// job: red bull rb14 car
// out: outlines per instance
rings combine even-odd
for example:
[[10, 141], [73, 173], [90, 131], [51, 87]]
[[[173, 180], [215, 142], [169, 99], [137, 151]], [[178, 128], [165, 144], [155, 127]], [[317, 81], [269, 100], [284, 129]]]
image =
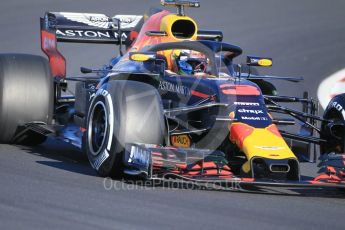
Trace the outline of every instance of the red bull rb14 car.
[[[242, 49], [238, 46], [223, 42], [223, 35], [221, 31], [199, 29], [195, 20], [185, 15], [185, 7], [200, 7], [199, 1], [180, 1], [164, 0], [161, 5], [177, 7], [177, 13], [155, 9], [150, 16], [134, 15], [117, 15], [111, 18], [105, 15], [63, 12], [47, 12], [41, 20], [41, 46], [49, 61], [39, 56], [20, 54], [0, 54], [1, 99], [0, 110], [1, 143], [41, 144], [47, 136], [53, 136], [78, 146], [87, 155], [91, 165], [101, 176], [131, 175], [147, 180], [166, 181], [175, 180], [199, 184], [210, 184], [225, 188], [235, 182], [244, 186], [264, 186], [322, 188], [328, 187], [345, 188], [344, 142], [345, 95], [338, 95], [331, 101], [323, 116], [317, 116], [317, 103], [305, 94], [302, 98], [290, 96], [278, 96], [275, 87], [269, 80], [300, 82], [302, 78], [259, 75], [255, 67], [267, 67], [272, 65], [272, 58], [248, 56], [246, 64], [236, 64], [236, 58], [242, 54]], [[56, 47], [58, 42], [111, 43], [119, 46], [120, 54], [99, 70], [81, 67], [82, 77], [66, 77], [66, 60]], [[312, 149], [320, 145], [320, 175], [312, 179], [305, 180], [301, 178], [300, 162], [315, 160]], [[76, 81], [75, 96], [64, 95], [70, 81]], [[299, 111], [285, 107], [280, 103], [300, 103], [303, 109]], [[296, 133], [288, 132], [284, 127], [293, 125], [298, 126]]]

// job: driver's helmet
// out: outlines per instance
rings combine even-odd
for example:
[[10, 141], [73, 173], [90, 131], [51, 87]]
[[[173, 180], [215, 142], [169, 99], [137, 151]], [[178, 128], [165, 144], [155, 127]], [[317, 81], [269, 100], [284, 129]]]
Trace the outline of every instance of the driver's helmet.
[[208, 61], [205, 55], [201, 53], [196, 51], [186, 50], [180, 50], [182, 51], [173, 52], [174, 57], [173, 58], [173, 71], [178, 74], [181, 75], [196, 75], [206, 73], [207, 65]]

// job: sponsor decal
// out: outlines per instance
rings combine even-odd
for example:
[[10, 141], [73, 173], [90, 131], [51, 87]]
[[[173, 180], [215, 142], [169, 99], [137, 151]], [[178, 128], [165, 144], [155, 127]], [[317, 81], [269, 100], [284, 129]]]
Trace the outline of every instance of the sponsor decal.
[[56, 43], [54, 38], [50, 38], [46, 36], [43, 39], [43, 49], [46, 50], [55, 50], [56, 48]]
[[142, 20], [143, 16], [137, 15], [118, 15], [113, 18], [120, 20], [121, 24], [121, 28], [124, 29], [132, 28], [136, 27], [141, 20]]
[[46, 52], [51, 52], [51, 51], [55, 52], [56, 50], [56, 37], [54, 33], [50, 33], [46, 31], [42, 30], [44, 31], [41, 31], [41, 38], [42, 36], [41, 45], [42, 49]]
[[82, 23], [90, 26], [102, 28], [110, 28], [110, 18], [103, 14], [93, 14], [81, 13], [77, 13], [61, 12], [60, 14], [67, 19], [71, 21]]
[[181, 94], [185, 96], [190, 96], [191, 94], [191, 93], [190, 89], [182, 85], [178, 85], [165, 81], [160, 81], [159, 86], [158, 88], [163, 91], [167, 91], [176, 93]]
[[[85, 24], [89, 26], [95, 27], [104, 28], [106, 29], [111, 27], [113, 23], [113, 20], [107, 16], [103, 14], [95, 14], [83, 13], [79, 13], [61, 12], [60, 14], [65, 18], [71, 21], [72, 21]], [[121, 28], [124, 29], [133, 28], [138, 25], [138, 23], [142, 20], [143, 16], [137, 15], [118, 15], [113, 18], [119, 20], [121, 23]]]
[[51, 70], [51, 72], [54, 77], [58, 76], [63, 78], [66, 74], [66, 64], [65, 59], [57, 50], [56, 39], [56, 35], [45, 30], [41, 30], [41, 47], [43, 51], [49, 58], [49, 62]]
[[344, 119], [345, 117], [345, 111], [342, 105], [341, 106], [338, 102], [334, 102], [330, 105], [337, 110], [342, 113], [343, 117]]
[[[244, 108], [242, 102], [241, 104], [242, 107], [239, 107], [235, 113], [236, 113], [235, 118], [245, 123], [258, 128], [260, 127], [262, 128], [267, 127], [270, 123], [270, 118], [267, 113], [262, 107], [259, 103], [253, 103], [253, 105], [250, 103], [250, 106]], [[253, 107], [254, 104], [254, 108], [260, 108], [258, 109], [244, 109], [247, 108]]]
[[108, 159], [109, 155], [108, 151], [106, 150], [105, 150], [100, 154], [98, 155], [96, 160], [94, 161], [93, 166], [97, 171], [103, 163]]
[[191, 142], [189, 137], [186, 135], [178, 135], [176, 136], [172, 136], [171, 138], [171, 142], [174, 147], [182, 147], [187, 148], [191, 146]]
[[267, 66], [265, 67], [269, 66], [272, 66], [272, 60], [268, 59], [262, 59], [258, 61], [258, 64], [261, 66]]
[[331, 106], [341, 112], [343, 109], [342, 105], [338, 104], [337, 102], [333, 102]]
[[109, 18], [107, 17], [97, 15], [95, 16], [90, 16], [89, 19], [91, 22], [109, 22]]
[[115, 17], [120, 20], [120, 22], [129, 24], [133, 22], [135, 19], [136, 18], [126, 17]]
[[[127, 40], [128, 37], [126, 33], [124, 31], [121, 35], [121, 39], [123, 40]], [[117, 40], [119, 36], [120, 35], [116, 32], [114, 32], [114, 36]]]
[[234, 102], [235, 105], [246, 106], [260, 106], [260, 104], [259, 103], [251, 102]]
[[256, 115], [260, 114], [264, 114], [263, 110], [258, 110], [244, 109], [239, 109], [238, 111], [239, 113], [243, 113], [258, 114]]
[[244, 120], [260, 121], [268, 121], [268, 118], [266, 117], [255, 117], [241, 116], [241, 119]]
[[274, 151], [281, 150], [285, 149], [285, 147], [271, 146], [255, 146], [255, 148], [256, 148], [264, 150], [270, 150]]
[[141, 165], [148, 166], [149, 164], [150, 157], [151, 153], [150, 151], [142, 148], [140, 148], [137, 146], [132, 146], [131, 148], [130, 155], [128, 161], [128, 163]]
[[106, 90], [101, 88], [98, 90], [97, 91], [93, 96], [96, 96], [101, 95], [105, 97], [110, 93]]
[[[73, 38], [74, 37], [83, 38], [87, 38], [106, 39], [111, 39], [116, 38], [114, 39], [119, 39], [119, 33], [115, 32], [114, 33], [110, 33], [109, 31], [86, 30], [67, 30], [59, 29], [57, 30], [56, 31], [56, 35], [59, 37], [69, 37]], [[122, 34], [121, 32], [121, 38], [123, 41], [127, 40], [128, 36], [124, 31]]]
[[107, 31], [99, 31], [81, 30], [56, 30], [56, 34], [65, 37], [80, 37], [97, 38], [111, 38], [111, 36], [109, 32]]

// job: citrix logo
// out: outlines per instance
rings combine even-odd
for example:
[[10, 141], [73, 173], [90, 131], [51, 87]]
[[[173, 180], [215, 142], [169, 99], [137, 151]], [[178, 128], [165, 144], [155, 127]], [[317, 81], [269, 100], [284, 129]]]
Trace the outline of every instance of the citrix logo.
[[263, 110], [257, 110], [243, 109], [239, 109], [238, 111], [239, 113], [243, 113], [258, 114], [264, 114]]

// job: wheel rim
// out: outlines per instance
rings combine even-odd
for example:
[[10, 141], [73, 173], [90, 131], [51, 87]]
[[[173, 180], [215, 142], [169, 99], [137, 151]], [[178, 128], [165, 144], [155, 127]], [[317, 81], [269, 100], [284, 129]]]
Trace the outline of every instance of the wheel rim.
[[96, 103], [91, 112], [90, 117], [88, 128], [88, 142], [90, 149], [91, 154], [95, 156], [99, 154], [102, 150], [106, 139], [108, 128], [108, 116], [106, 112], [106, 107], [104, 103], [100, 101]]

